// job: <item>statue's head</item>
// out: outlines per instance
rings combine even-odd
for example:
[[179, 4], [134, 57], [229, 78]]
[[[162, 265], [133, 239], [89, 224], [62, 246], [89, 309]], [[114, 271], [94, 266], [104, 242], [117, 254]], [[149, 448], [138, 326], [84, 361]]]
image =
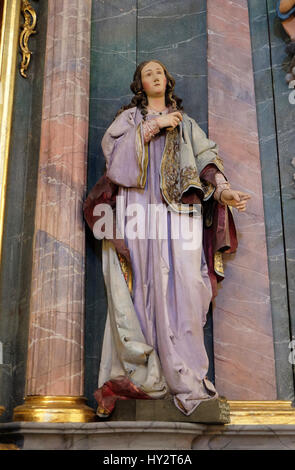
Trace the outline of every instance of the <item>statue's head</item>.
[[[165, 105], [170, 106], [174, 109], [183, 109], [181, 105], [182, 100], [174, 94], [175, 80], [169, 72], [164, 64], [158, 60], [152, 60], [144, 61], [137, 66], [133, 77], [133, 81], [130, 86], [131, 90], [135, 96], [133, 97], [132, 104], [141, 108], [144, 117], [147, 113], [148, 96], [159, 96], [162, 92], [165, 96]], [[163, 85], [163, 89], [156, 90], [152, 83], [152, 79], [149, 78], [148, 73], [156, 73], [158, 74], [160, 85]]]
[[[155, 73], [159, 78], [160, 86], [165, 84], [165, 88], [164, 92], [167, 97], [172, 96], [175, 85], [175, 80], [168, 71], [164, 64], [157, 60], [152, 60], [150, 61], [145, 61], [139, 64], [136, 69], [133, 77], [133, 81], [130, 86], [131, 90], [134, 94], [138, 96], [142, 94], [154, 96], [158, 92], [152, 87], [150, 77], [155, 76]], [[158, 94], [160, 94], [162, 90], [159, 90]]]
[[[172, 106], [172, 109], [182, 110], [182, 99], [174, 94], [175, 81], [171, 74], [168, 71], [166, 67], [162, 62], [153, 59], [153, 60], [144, 61], [137, 66], [133, 77], [133, 81], [130, 86], [131, 90], [134, 94], [134, 95], [131, 101], [127, 106], [124, 106], [118, 111], [117, 116], [126, 109], [135, 106], [140, 109], [144, 119], [145, 119], [147, 114], [148, 98], [150, 96], [161, 96], [165, 95], [165, 106]], [[158, 75], [160, 84], [164, 88], [158, 89], [152, 85], [152, 79], [148, 77], [149, 70], [153, 70], [153, 75], [156, 71]]]

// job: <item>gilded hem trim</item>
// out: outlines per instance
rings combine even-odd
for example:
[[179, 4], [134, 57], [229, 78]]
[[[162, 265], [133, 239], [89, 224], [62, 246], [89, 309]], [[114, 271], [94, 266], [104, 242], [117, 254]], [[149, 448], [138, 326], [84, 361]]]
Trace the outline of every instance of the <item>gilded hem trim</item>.
[[[203, 188], [204, 196], [203, 201], [205, 201], [209, 200], [212, 195], [213, 195], [215, 191], [215, 186], [210, 183], [205, 183]], [[216, 156], [212, 161], [207, 163], [206, 166], [209, 164], [214, 164], [217, 168], [220, 172], [221, 171], [224, 176], [224, 168], [222, 159], [218, 156]]]
[[139, 170], [139, 174], [137, 180], [137, 185], [142, 189], [145, 187], [147, 175], [148, 157], [148, 143], [144, 143], [144, 150], [143, 147], [142, 142], [141, 127], [141, 123], [137, 126], [136, 137], [136, 151], [138, 163]]
[[224, 277], [224, 269], [223, 264], [222, 253], [219, 251], [217, 251], [214, 255], [214, 270], [216, 274], [222, 277]]
[[208, 162], [214, 164], [215, 164], [218, 169], [224, 174], [224, 167], [222, 159], [218, 156], [217, 156], [211, 161], [213, 162]]
[[117, 253], [121, 268], [124, 278], [129, 290], [131, 296], [132, 298], [133, 292], [133, 276], [131, 264], [127, 261], [125, 257], [119, 253]]
[[213, 189], [209, 191], [211, 192], [206, 193], [206, 194], [203, 199], [203, 201], [205, 201], [209, 200], [212, 195], [214, 194], [215, 188]]
[[111, 412], [107, 409], [100, 406], [98, 406], [96, 411], [96, 415], [101, 418], [105, 418], [109, 417], [109, 416]]
[[199, 180], [194, 180], [192, 179], [183, 187], [180, 193], [180, 199], [181, 199], [183, 195], [188, 189], [193, 188], [201, 190], [204, 194], [204, 189], [202, 185]]
[[164, 175], [164, 167], [167, 163], [167, 161], [169, 154], [169, 149], [171, 152], [171, 146], [174, 142], [174, 138], [176, 137], [176, 133], [175, 129], [172, 131], [168, 131], [166, 132], [165, 145], [161, 161], [160, 172], [160, 186], [162, 194], [164, 198], [168, 205], [170, 205], [172, 201], [170, 201], [170, 198], [167, 189], [166, 179]]

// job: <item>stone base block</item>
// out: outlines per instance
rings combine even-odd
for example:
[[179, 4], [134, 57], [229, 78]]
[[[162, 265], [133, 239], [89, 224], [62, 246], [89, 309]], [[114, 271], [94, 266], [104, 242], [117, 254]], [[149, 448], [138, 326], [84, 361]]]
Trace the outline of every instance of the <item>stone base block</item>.
[[212, 400], [201, 402], [200, 404], [191, 415], [186, 416], [176, 407], [171, 398], [164, 400], [118, 400], [114, 411], [110, 419], [112, 421], [157, 421], [195, 423], [206, 423], [225, 424], [230, 422], [230, 408], [226, 398], [219, 398]]

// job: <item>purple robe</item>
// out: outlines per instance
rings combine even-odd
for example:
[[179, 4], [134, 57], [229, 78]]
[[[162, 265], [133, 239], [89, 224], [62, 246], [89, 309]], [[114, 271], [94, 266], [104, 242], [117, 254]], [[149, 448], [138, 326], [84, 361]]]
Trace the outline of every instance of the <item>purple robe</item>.
[[[157, 364], [154, 385], [147, 387], [132, 375], [136, 368], [136, 347], [133, 347], [133, 359], [126, 362], [118, 331], [123, 328], [125, 337], [132, 320], [124, 311], [120, 320], [116, 319], [116, 312], [111, 315], [106, 329], [98, 389], [102, 391], [105, 383], [111, 384], [124, 374], [141, 391], [148, 397], [162, 398], [168, 393], [172, 395], [176, 406], [186, 415], [191, 414], [201, 401], [216, 398], [218, 394], [213, 385], [206, 377], [209, 363], [204, 344], [203, 329], [215, 286], [209, 276], [205, 253], [203, 247], [203, 218], [201, 209], [192, 216], [188, 213], [179, 213], [171, 209], [163, 196], [161, 181], [161, 167], [166, 141], [165, 131], [155, 135], [146, 147], [145, 144], [138, 110], [133, 123], [128, 109], [115, 122], [105, 134], [102, 144], [107, 163], [107, 177], [111, 185], [117, 185], [120, 199], [120, 207], [126, 211], [129, 206], [135, 204], [140, 205], [141, 211], [136, 220], [140, 234], [136, 237], [132, 237], [132, 216], [127, 216], [119, 227], [121, 233], [126, 232], [129, 223], [129, 234], [124, 233], [124, 249], [131, 261], [133, 286], [132, 305], [143, 337], [139, 340], [131, 339], [137, 344], [144, 342], [150, 347]], [[196, 175], [182, 201], [190, 202], [190, 193], [193, 188], [192, 202], [199, 201], [201, 194]], [[111, 261], [105, 277], [109, 303], [112, 303], [113, 284], [116, 274], [109, 274], [115, 261]], [[194, 244], [190, 244], [179, 228], [181, 223], [195, 231]], [[113, 364], [103, 364], [109, 362], [108, 358], [114, 348], [116, 349], [116, 358]], [[215, 156], [208, 155], [208, 165], [203, 164], [203, 170], [212, 166]], [[223, 213], [225, 222], [228, 220], [227, 208], [220, 206], [219, 213]], [[121, 252], [122, 242], [113, 239], [117, 252]], [[231, 249], [230, 240], [225, 244], [219, 243], [219, 248]], [[149, 212], [151, 207], [158, 207], [158, 214]], [[103, 408], [103, 394], [100, 394], [100, 409]], [[94, 205], [85, 204], [84, 212]], [[210, 140], [207, 148], [214, 148]], [[124, 390], [121, 390], [121, 398], [124, 398]], [[233, 227], [233, 222], [231, 218], [229, 226]], [[156, 116], [148, 115], [147, 120]], [[235, 240], [234, 232], [231, 239]], [[142, 146], [139, 150], [136, 145]], [[150, 366], [150, 371], [155, 369]]]

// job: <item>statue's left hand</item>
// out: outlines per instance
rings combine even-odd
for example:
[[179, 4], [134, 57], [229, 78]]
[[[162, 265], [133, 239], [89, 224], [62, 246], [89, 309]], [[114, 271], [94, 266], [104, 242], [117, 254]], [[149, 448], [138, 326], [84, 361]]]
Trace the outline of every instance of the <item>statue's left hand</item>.
[[251, 198], [251, 196], [244, 192], [230, 189], [226, 189], [222, 191], [221, 196], [220, 198], [223, 203], [234, 207], [239, 211], [241, 212], [246, 210], [247, 205], [247, 201]]

